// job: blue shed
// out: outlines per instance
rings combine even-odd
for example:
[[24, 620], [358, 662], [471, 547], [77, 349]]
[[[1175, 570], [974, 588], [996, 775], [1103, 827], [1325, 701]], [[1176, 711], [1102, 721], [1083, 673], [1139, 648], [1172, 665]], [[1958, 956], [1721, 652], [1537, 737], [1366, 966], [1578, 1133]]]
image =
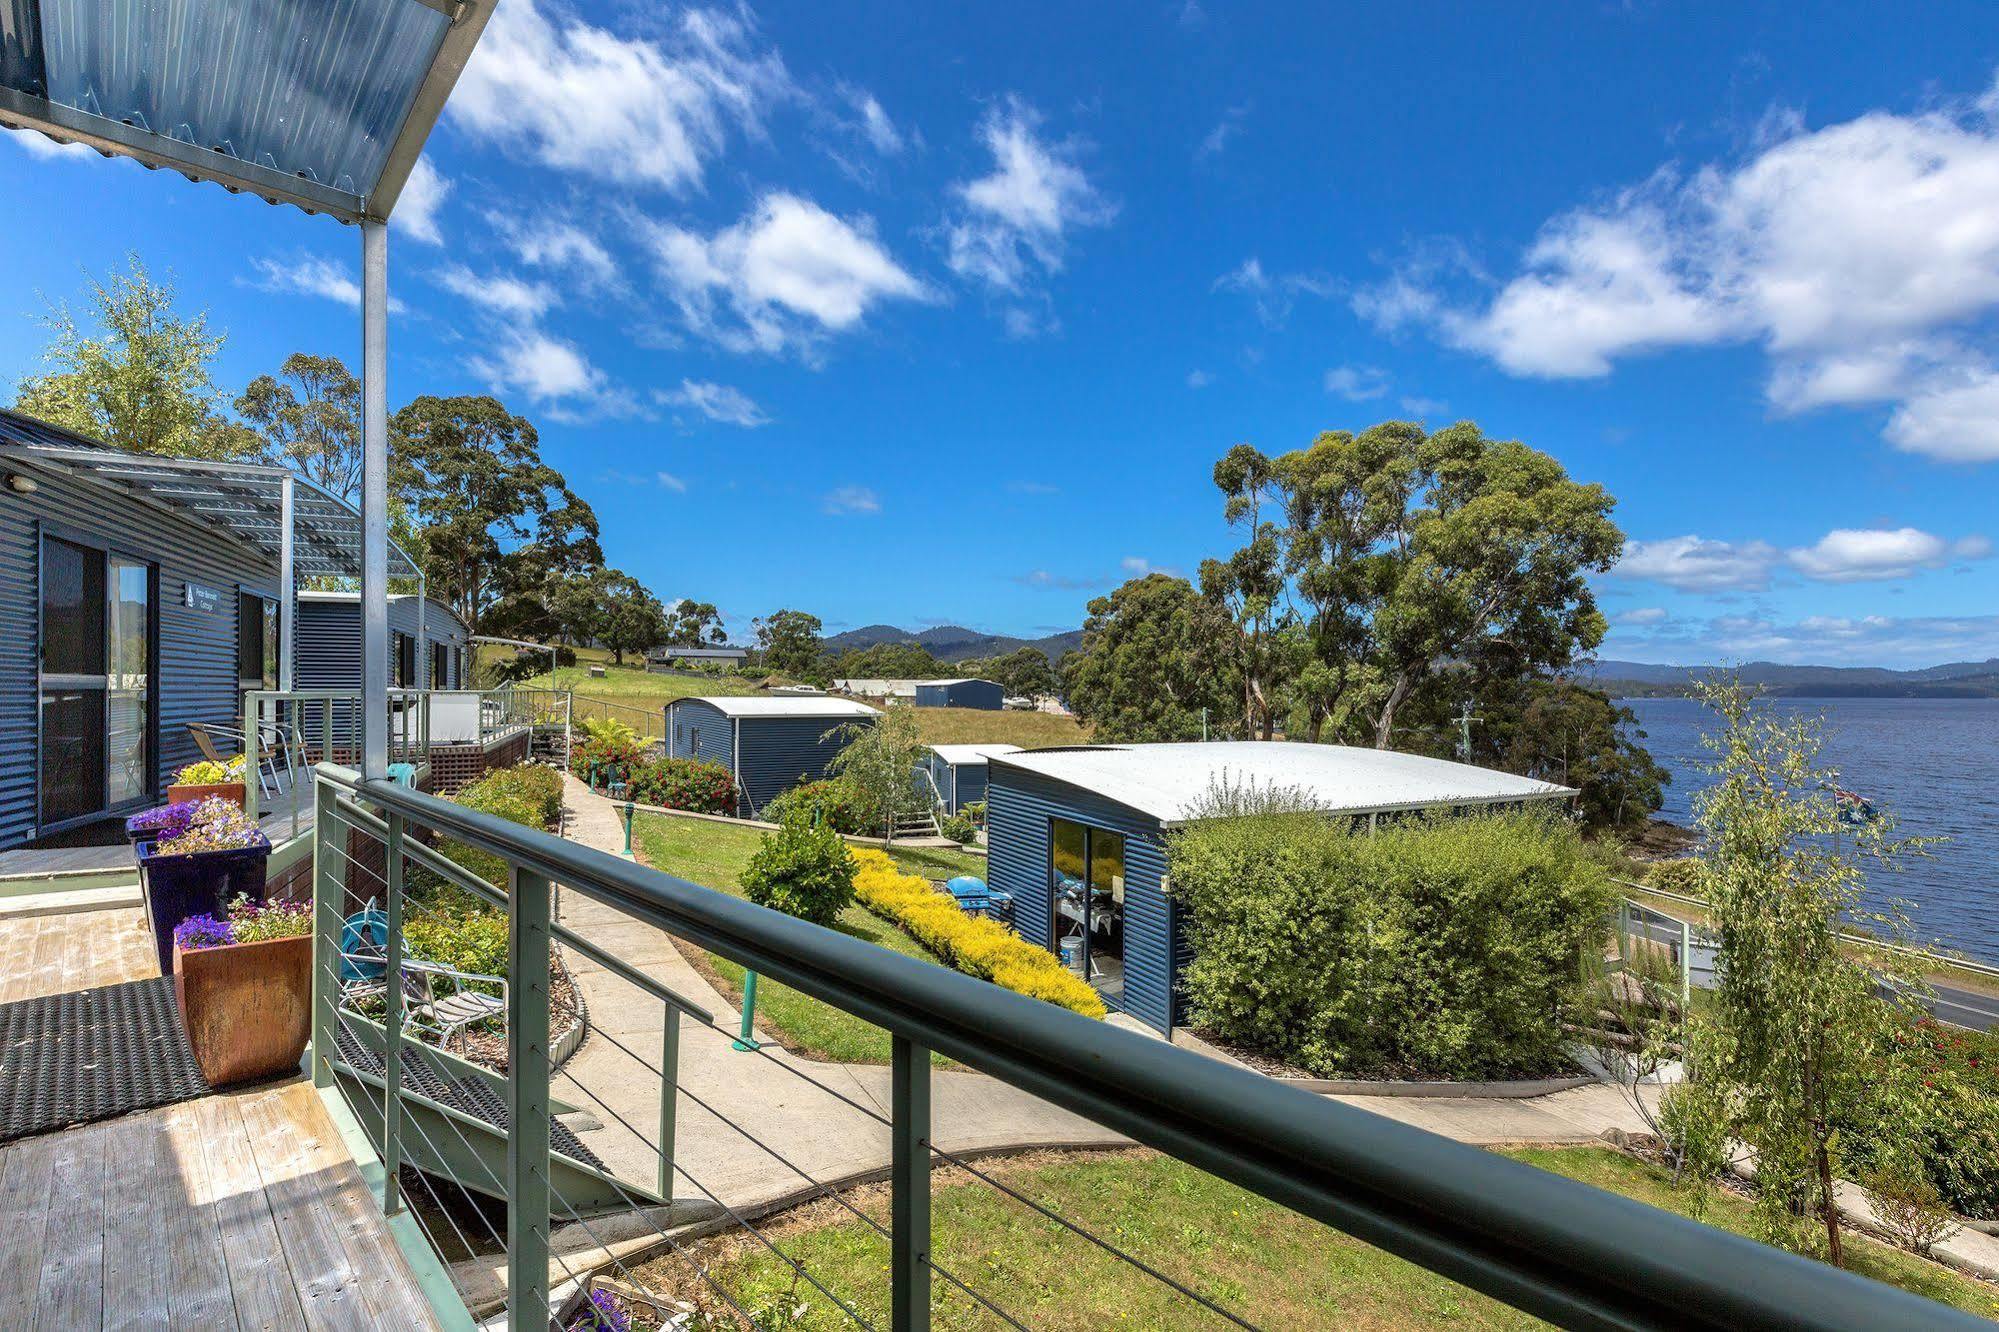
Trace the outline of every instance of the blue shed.
[[985, 800], [988, 782], [988, 761], [991, 757], [1019, 752], [1020, 747], [1009, 744], [949, 744], [932, 746], [926, 762], [930, 785], [936, 799], [947, 813], [956, 814], [965, 806]]
[[672, 702], [667, 709], [668, 756], [719, 762], [733, 773], [740, 794], [739, 814], [751, 816], [792, 785], [824, 777], [829, 761], [844, 747], [838, 740], [824, 738], [827, 732], [846, 723], [876, 720], [880, 713], [864, 704], [825, 696], [749, 697], [689, 697]]
[[1357, 817], [1418, 810], [1516, 804], [1571, 797], [1572, 788], [1467, 765], [1387, 751], [1287, 742], [1217, 742], [1052, 748], [988, 756], [988, 847], [990, 887], [1012, 897], [1015, 928], [1023, 938], [1066, 957], [1113, 1006], [1165, 1033], [1184, 1018], [1178, 978], [1190, 957], [1177, 907], [1167, 890], [1166, 840], [1171, 831], [1196, 819], [1216, 785], [1275, 787], [1297, 792], [1326, 814]]
[[1004, 690], [998, 683], [979, 679], [961, 678], [917, 682], [915, 689], [915, 702], [918, 707], [952, 707], [999, 711], [1004, 706]]

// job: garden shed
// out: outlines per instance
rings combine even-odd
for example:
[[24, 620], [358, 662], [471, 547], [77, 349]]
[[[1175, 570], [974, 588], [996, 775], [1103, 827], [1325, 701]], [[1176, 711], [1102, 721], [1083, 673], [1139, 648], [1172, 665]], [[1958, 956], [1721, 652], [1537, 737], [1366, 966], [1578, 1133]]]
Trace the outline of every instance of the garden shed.
[[1573, 788], [1464, 764], [1388, 751], [1292, 742], [1211, 742], [1053, 748], [988, 755], [988, 840], [990, 888], [1012, 897], [1015, 928], [1024, 938], [1071, 958], [1112, 1005], [1165, 1033], [1181, 1018], [1178, 977], [1188, 958], [1174, 905], [1166, 893], [1166, 835], [1200, 817], [1217, 787], [1279, 788], [1327, 815], [1367, 819], [1418, 811], [1456, 811], [1569, 799]]
[[1020, 752], [1019, 745], [989, 743], [985, 744], [948, 744], [932, 746], [925, 766], [936, 798], [948, 813], [958, 814], [964, 806], [986, 800], [989, 757]]
[[846, 723], [875, 721], [880, 713], [864, 704], [825, 696], [757, 697], [688, 697], [673, 701], [667, 708], [668, 756], [717, 762], [731, 770], [740, 794], [740, 814], [751, 816], [792, 785], [825, 777], [828, 764], [844, 746], [839, 740], [827, 738], [827, 732]]
[[979, 679], [958, 678], [918, 682], [914, 692], [915, 704], [920, 707], [949, 707], [988, 710], [1002, 710], [1005, 690], [998, 683]]

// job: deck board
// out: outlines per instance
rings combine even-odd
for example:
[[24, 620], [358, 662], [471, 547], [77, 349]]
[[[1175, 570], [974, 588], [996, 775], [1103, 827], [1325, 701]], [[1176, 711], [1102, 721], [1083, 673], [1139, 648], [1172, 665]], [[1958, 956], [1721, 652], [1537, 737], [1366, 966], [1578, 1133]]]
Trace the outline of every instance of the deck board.
[[42, 916], [0, 917], [0, 1003], [106, 986], [159, 975], [157, 961], [142, 908], [123, 908]]
[[439, 1326], [316, 1092], [305, 1082], [290, 1082], [183, 1104], [0, 1146], [0, 1328], [57, 1330], [191, 1328], [278, 1332], [307, 1327], [352, 1332]]

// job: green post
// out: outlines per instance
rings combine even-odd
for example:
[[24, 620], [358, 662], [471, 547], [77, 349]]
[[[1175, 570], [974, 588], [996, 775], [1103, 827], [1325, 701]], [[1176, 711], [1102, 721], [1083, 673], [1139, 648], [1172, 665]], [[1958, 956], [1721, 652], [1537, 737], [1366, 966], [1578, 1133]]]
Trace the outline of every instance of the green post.
[[741, 1014], [739, 1038], [732, 1043], [732, 1048], [739, 1051], [752, 1052], [760, 1049], [761, 1045], [754, 1037], [753, 1026], [758, 980], [756, 971], [746, 971]]
[[633, 801], [627, 800], [623, 806], [624, 834], [624, 843], [621, 855], [627, 858], [634, 858], [632, 843], [633, 825], [635, 813], [635, 807]]
[[313, 886], [314, 902], [314, 930], [312, 988], [311, 1070], [315, 1088], [331, 1087], [333, 1079], [331, 1064], [335, 1048], [333, 1036], [337, 1019], [337, 991], [341, 932], [344, 925], [344, 886], [330, 841], [342, 827], [335, 809], [335, 787], [316, 778], [314, 792], [315, 809]]
[[258, 723], [260, 710], [255, 692], [246, 692], [244, 696], [243, 749], [245, 786], [244, 799], [244, 813], [253, 825], [258, 817], [260, 798], [258, 775], [261, 760]]
[[679, 1056], [681, 1012], [677, 1007], [667, 1003], [664, 1010], [664, 1023], [662, 1043], [662, 1081], [660, 1116], [658, 1193], [663, 1202], [672, 1202], [677, 1110], [677, 1076]]
[[508, 1074], [506, 1086], [510, 1128], [507, 1155], [507, 1295], [508, 1327], [518, 1329], [547, 1327], [550, 1317], [548, 1278], [551, 1188], [548, 1163], [550, 1146], [549, 977], [551, 936], [549, 880], [513, 866], [509, 894]]
[[931, 1244], [930, 1169], [931, 1108], [929, 1051], [898, 1034], [892, 1040], [891, 1289], [891, 1327], [897, 1332], [925, 1332], [930, 1326], [930, 1285], [929, 1252]]
[[385, 1001], [383, 1179], [383, 1214], [393, 1216], [400, 1210], [399, 1173], [402, 1161], [400, 1086], [404, 995], [402, 981], [403, 945], [404, 816], [387, 811], [385, 882], [387, 933], [385, 952]]

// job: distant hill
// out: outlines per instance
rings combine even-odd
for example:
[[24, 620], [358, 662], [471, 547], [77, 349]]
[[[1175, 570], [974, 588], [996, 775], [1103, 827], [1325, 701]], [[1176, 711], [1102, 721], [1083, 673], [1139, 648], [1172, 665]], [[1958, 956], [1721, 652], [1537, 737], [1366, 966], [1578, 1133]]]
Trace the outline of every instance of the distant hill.
[[874, 624], [826, 637], [825, 644], [834, 651], [859, 650], [885, 643], [914, 642], [924, 647], [941, 661], [951, 662], [1002, 655], [1026, 647], [1038, 648], [1053, 661], [1081, 645], [1081, 630], [1032, 639], [990, 634], [954, 625], [939, 626], [917, 631], [910, 631], [886, 624]]
[[1674, 666], [1614, 660], [1597, 661], [1578, 668], [1577, 675], [1617, 696], [1667, 696], [1691, 693], [1694, 680], [1719, 669], [1729, 669], [1744, 682], [1780, 697], [1999, 697], [1999, 657], [1980, 662], [1957, 662], [1908, 671], [1877, 667], [1839, 667], [1753, 662], [1730, 668]]

